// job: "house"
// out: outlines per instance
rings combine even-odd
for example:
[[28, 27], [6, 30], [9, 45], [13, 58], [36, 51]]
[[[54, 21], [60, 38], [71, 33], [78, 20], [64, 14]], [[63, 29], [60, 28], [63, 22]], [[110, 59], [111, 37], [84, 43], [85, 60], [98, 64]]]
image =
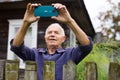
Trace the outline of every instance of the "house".
[[[15, 59], [16, 57], [17, 56], [13, 55], [9, 48], [10, 48], [9, 44], [10, 40], [14, 37], [16, 32], [20, 26], [22, 22], [22, 19], [24, 15], [26, 8], [26, 6], [29, 2], [34, 3], [41, 3], [43, 5], [50, 5], [52, 3], [61, 3], [67, 6], [68, 9], [73, 18], [74, 18], [80, 27], [86, 32], [88, 36], [94, 37], [95, 33], [93, 26], [89, 17], [89, 15], [84, 4], [84, 1], [82, 0], [18, 0], [20, 1], [14, 0], [15, 1], [10, 0], [0, 1], [0, 59]], [[55, 22], [54, 20], [48, 19], [43, 19], [38, 22], [32, 24], [28, 31], [25, 41], [25, 44], [31, 47], [46, 47], [45, 45], [44, 36], [44, 32], [46, 28], [50, 23]], [[70, 29], [66, 27], [67, 26], [63, 24], [67, 37], [66, 41], [64, 45], [65, 47], [70, 46], [74, 46], [75, 44], [75, 40], [76, 40], [74, 35]]]

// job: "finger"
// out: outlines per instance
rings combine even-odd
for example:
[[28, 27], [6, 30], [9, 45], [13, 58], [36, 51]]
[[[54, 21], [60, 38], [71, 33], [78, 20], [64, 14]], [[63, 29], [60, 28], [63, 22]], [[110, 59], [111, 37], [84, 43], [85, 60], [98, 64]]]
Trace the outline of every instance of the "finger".
[[33, 8], [33, 4], [31, 4], [29, 10], [32, 10]]
[[66, 9], [66, 6], [64, 5], [61, 6], [60, 5], [58, 9]]
[[57, 20], [57, 17], [56, 16], [52, 16], [51, 19]]
[[31, 9], [30, 8], [31, 3], [28, 3], [27, 6], [27, 10]]
[[59, 4], [58, 9], [62, 9], [66, 7], [65, 5], [60, 5]]
[[53, 6], [56, 4], [54, 3], [50, 4]]
[[38, 6], [41, 6], [41, 3], [38, 3]]
[[57, 9], [59, 9], [62, 5], [63, 4], [57, 3], [55, 4], [51, 4]]
[[40, 18], [40, 16], [35, 17], [37, 18], [38, 21]]
[[41, 6], [41, 4], [39, 3], [35, 3], [31, 5], [35, 7], [36, 6]]
[[40, 6], [42, 5], [39, 3], [40, 4], [36, 3], [35, 3], [31, 5], [31, 10], [34, 10], [35, 7]]

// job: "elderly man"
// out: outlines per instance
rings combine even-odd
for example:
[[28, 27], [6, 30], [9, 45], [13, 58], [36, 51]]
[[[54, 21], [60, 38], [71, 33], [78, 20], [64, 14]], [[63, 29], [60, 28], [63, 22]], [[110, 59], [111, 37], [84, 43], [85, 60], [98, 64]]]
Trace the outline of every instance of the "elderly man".
[[77, 24], [73, 18], [70, 15], [65, 5], [59, 4], [61, 3], [52, 4], [58, 11], [59, 12], [58, 16], [54, 16], [50, 18], [53, 19], [54, 19], [65, 24], [69, 27], [71, 28], [71, 29], [75, 34], [79, 43], [78, 46], [64, 49], [62, 48], [61, 44], [65, 41], [66, 37], [63, 29], [58, 23], [54, 23], [48, 26], [48, 27], [45, 33], [45, 39], [47, 47], [46, 49], [42, 48], [32, 48], [32, 49], [24, 45], [24, 38], [26, 34], [28, 27], [29, 29], [30, 24], [34, 22], [39, 20], [40, 18], [39, 16], [35, 17], [34, 14], [34, 8], [37, 6], [41, 6], [41, 4], [33, 4], [29, 3], [27, 6], [27, 8], [24, 17], [23, 22], [15, 37], [11, 42], [11, 50], [17, 55], [25, 61], [25, 60], [29, 60], [36, 61], [38, 70], [38, 76], [39, 80], [43, 80], [43, 65], [44, 60], [48, 60], [55, 61], [55, 80], [62, 80], [62, 73], [63, 65], [68, 62], [66, 61], [73, 60], [77, 65], [92, 49], [92, 43], [90, 39], [88, 37]]

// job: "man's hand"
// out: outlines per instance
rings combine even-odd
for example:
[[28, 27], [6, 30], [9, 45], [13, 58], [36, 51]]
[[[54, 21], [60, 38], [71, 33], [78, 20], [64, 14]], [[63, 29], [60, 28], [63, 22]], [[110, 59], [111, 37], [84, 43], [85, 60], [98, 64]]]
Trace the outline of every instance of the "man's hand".
[[40, 17], [35, 17], [34, 14], [34, 10], [35, 6], [39, 6], [42, 4], [33, 4], [29, 3], [27, 6], [27, 7], [24, 17], [23, 22], [21, 26], [16, 34], [16, 36], [15, 36], [13, 41], [13, 45], [18, 47], [19, 46], [23, 43], [24, 39], [24, 38], [29, 27], [31, 23], [32, 23], [40, 19]]
[[67, 24], [69, 28], [70, 27], [75, 34], [78, 40], [81, 45], [86, 45], [90, 44], [90, 42], [86, 34], [80, 27], [76, 22], [71, 16], [66, 7], [66, 6], [59, 3], [55, 3], [57, 4], [51, 4], [58, 10], [58, 14], [59, 13], [57, 17], [52, 17], [52, 19], [54, 19], [60, 22], [62, 22], [66, 24], [66, 26]]
[[51, 18], [56, 20], [60, 22], [62, 22], [66, 24], [72, 21], [72, 18], [69, 13], [65, 5], [59, 4], [61, 3], [57, 3], [55, 4], [51, 4], [58, 10], [58, 14], [59, 13], [57, 17], [54, 16], [52, 17]]
[[24, 21], [30, 24], [40, 19], [40, 17], [35, 17], [34, 14], [34, 9], [36, 6], [40, 6], [42, 4], [31, 4], [30, 2], [27, 6], [27, 7], [24, 17], [23, 21]]

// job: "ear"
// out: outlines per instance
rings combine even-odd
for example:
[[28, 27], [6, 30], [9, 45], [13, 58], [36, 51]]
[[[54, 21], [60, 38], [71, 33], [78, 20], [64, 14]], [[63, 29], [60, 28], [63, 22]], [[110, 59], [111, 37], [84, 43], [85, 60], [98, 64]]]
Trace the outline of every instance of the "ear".
[[65, 42], [66, 38], [66, 36], [63, 36], [62, 42]]

